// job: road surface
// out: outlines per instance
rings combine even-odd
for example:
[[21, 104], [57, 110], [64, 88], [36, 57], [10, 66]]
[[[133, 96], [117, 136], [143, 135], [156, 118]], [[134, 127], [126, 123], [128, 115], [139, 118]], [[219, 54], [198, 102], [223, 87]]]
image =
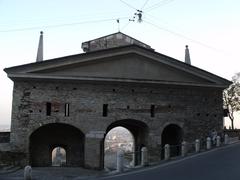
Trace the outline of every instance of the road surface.
[[[146, 169], [139, 170], [130, 172], [123, 175], [108, 176], [102, 177], [105, 173], [101, 171], [93, 171], [85, 169], [79, 168], [50, 167], [40, 168], [33, 168], [33, 180], [72, 180], [93, 179], [96, 177], [98, 177], [94, 179], [111, 180], [177, 180], [240, 180], [240, 143], [232, 145], [200, 154], [194, 157], [187, 158], [180, 161], [170, 161], [170, 164], [164, 164]], [[23, 169], [13, 173], [5, 174], [0, 174], [0, 180], [23, 180]]]
[[136, 172], [131, 172], [124, 175], [117, 175], [113, 177], [108, 177], [98, 178], [98, 179], [121, 180], [128, 180], [132, 179], [143, 180], [240, 180], [240, 143], [208, 152], [195, 157], [180, 161], [173, 164], [158, 166], [160, 167], [149, 168], [149, 170], [143, 170]]

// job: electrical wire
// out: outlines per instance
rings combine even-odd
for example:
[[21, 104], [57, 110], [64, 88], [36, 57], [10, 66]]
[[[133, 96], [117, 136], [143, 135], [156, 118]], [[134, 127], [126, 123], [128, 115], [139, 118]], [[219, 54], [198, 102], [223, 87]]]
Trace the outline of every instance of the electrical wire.
[[26, 25], [30, 23], [46, 23], [50, 21], [52, 21], [60, 23], [65, 21], [69, 19], [76, 19], [74, 20], [78, 21], [80, 16], [81, 19], [86, 18], [84, 19], [89, 18], [100, 17], [104, 17], [106, 15], [111, 16], [115, 16], [122, 15], [122, 11], [119, 11], [115, 12], [95, 12], [94, 14], [90, 13], [79, 14], [78, 16], [64, 16], [52, 18], [51, 17], [41, 18], [34, 18], [28, 17], [28, 19], [25, 19], [21, 20], [15, 19], [15, 22], [13, 23], [10, 21], [5, 21], [5, 22], [1, 20], [0, 25], [0, 26], [4, 27], [8, 26], [21, 24], [21, 25], [25, 24]]
[[137, 9], [131, 5], [122, 0], [120, 0], [120, 1], [130, 8], [134, 9], [135, 10], [139, 10]]
[[175, 1], [173, 0], [165, 0], [161, 1], [149, 7], [144, 10], [146, 13], [146, 11], [150, 11], [165, 5], [170, 3], [171, 2]]
[[118, 18], [104, 19], [96, 20], [88, 21], [76, 22], [72, 23], [60, 24], [53, 25], [43, 26], [39, 26], [24, 28], [14, 29], [0, 30], [0, 32], [11, 32], [22, 31], [31, 30], [43, 28], [54, 28], [67, 26], [71, 26], [83, 24], [99, 23], [101, 22], [116, 21], [116, 19], [127, 19], [130, 17], [120, 17], [122, 18]]
[[162, 22], [160, 23], [163, 23], [167, 25], [170, 25], [168, 24], [170, 23], [165, 20], [158, 18], [160, 17], [152, 16], [154, 15], [147, 13], [149, 12], [145, 13], [147, 12], [144, 13], [146, 18], [146, 15], [148, 18], [148, 16], [155, 19], [155, 20], [160, 21]]
[[132, 21], [127, 21], [129, 22], [125, 24], [120, 30], [123, 31], [131, 22]]
[[170, 28], [175, 30], [174, 31], [180, 32], [184, 32], [184, 30], [180, 28], [169, 23], [170, 22], [165, 20], [161, 18], [160, 18], [148, 13], [145, 13], [145, 18], [147, 18], [149, 20], [150, 17], [150, 20], [154, 20], [153, 19], [157, 21], [151, 21], [152, 23], [154, 22], [158, 23], [156, 22], [161, 22], [162, 25], [166, 27], [172, 27]]
[[149, 0], [146, 0], [141, 9], [142, 11], [144, 7], [145, 7]]
[[160, 30], [165, 31], [174, 35], [180, 37], [184, 39], [186, 39], [196, 44], [198, 44], [207, 48], [211, 49], [215, 51], [223, 53], [222, 52], [221, 50], [220, 50], [205, 44], [206, 43], [203, 43], [199, 41], [195, 40], [184, 35], [173, 31], [163, 27], [161, 27], [158, 25], [152, 23], [148, 21], [144, 20], [144, 22]]
[[173, 0], [163, 0], [145, 9], [145, 11], [150, 11], [157, 8], [167, 4], [171, 2], [171, 1], [175, 1]]

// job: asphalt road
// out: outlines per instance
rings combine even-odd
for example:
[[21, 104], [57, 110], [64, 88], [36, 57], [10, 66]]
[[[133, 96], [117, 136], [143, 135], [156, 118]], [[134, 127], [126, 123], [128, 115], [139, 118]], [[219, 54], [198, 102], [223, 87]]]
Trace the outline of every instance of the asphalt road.
[[240, 180], [240, 143], [227, 147], [205, 153], [198, 156], [187, 159], [177, 162], [173, 164], [166, 165], [162, 165], [158, 167], [150, 168], [146, 170], [135, 172], [131, 172], [124, 175], [118, 175], [111, 177], [98, 178], [98, 179], [121, 180], [131, 180], [135, 179], [140, 180]]

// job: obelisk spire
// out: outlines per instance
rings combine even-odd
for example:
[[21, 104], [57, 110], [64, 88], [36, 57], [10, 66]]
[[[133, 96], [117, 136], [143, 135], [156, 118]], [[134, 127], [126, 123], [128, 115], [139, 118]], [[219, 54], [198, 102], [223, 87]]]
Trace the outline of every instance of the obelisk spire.
[[188, 45], [186, 45], [185, 54], [185, 63], [186, 63], [191, 65], [190, 53], [189, 52]]
[[37, 54], [36, 62], [39, 62], [43, 61], [43, 33], [41, 30], [40, 35], [39, 42]]

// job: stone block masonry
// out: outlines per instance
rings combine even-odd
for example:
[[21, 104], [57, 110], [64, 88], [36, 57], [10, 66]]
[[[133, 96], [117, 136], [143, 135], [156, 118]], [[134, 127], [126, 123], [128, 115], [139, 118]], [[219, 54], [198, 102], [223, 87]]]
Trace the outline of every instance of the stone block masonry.
[[[103, 146], [104, 138], [108, 131], [117, 126], [122, 126], [130, 130], [135, 138], [135, 150], [139, 149], [143, 145], [149, 148], [149, 158], [159, 155], [159, 151], [157, 147], [161, 147], [161, 138], [164, 128], [171, 124], [179, 126], [182, 130], [182, 139], [191, 142], [195, 139], [201, 137], [206, 137], [213, 128], [221, 132], [223, 125], [222, 116], [222, 89], [185, 86], [155, 85], [108, 83], [103, 84], [97, 83], [93, 83], [61, 82], [15, 81], [14, 86], [12, 113], [12, 131], [10, 137], [10, 142], [14, 144], [13, 151], [26, 154], [26, 162], [31, 163], [31, 145], [36, 144], [31, 141], [31, 134], [47, 125], [60, 123], [72, 126], [78, 129], [83, 134], [84, 138], [80, 138], [84, 147], [80, 153], [84, 154], [84, 161], [83, 166], [91, 168], [99, 169], [103, 168], [104, 150]], [[54, 140], [49, 146], [59, 145], [65, 147], [68, 154], [68, 146], [61, 142], [59, 137]], [[107, 104], [107, 115], [103, 116], [103, 104]], [[50, 154], [40, 154], [43, 158], [47, 159]], [[144, 131], [140, 131], [142, 125], [134, 122], [144, 123]], [[0, 133], [0, 140], [3, 139]]]

